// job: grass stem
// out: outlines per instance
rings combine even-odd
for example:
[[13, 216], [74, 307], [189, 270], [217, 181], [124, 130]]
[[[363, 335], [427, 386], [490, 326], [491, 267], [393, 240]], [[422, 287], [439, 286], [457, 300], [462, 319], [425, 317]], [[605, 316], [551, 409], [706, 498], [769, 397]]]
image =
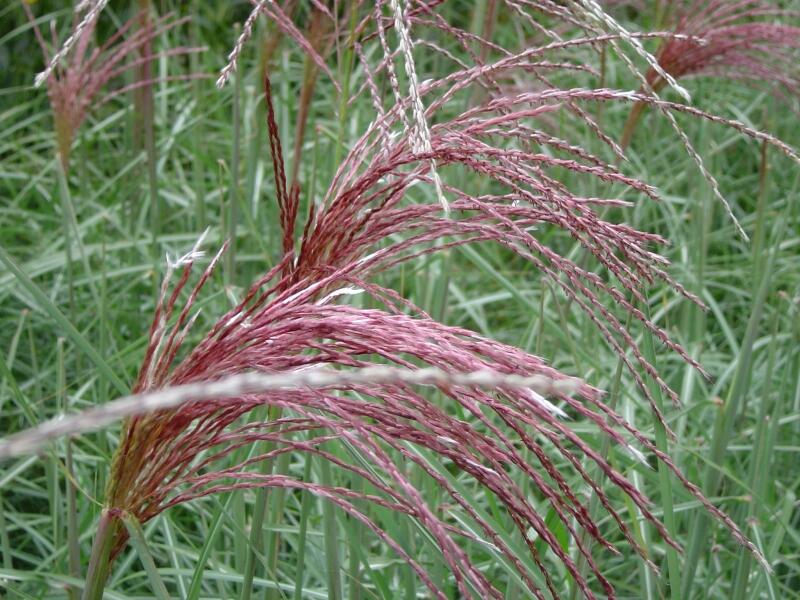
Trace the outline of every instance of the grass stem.
[[[225, 278], [227, 286], [232, 286], [235, 281], [235, 269], [237, 238], [239, 191], [239, 175], [241, 132], [241, 100], [242, 78], [241, 69], [237, 69], [233, 76], [234, 77], [232, 111], [232, 129], [233, 133], [229, 193], [226, 237], [230, 241], [225, 257]], [[238, 35], [239, 28], [238, 23], [235, 29]]]
[[102, 600], [104, 588], [110, 572], [110, 558], [113, 542], [120, 525], [118, 518], [107, 509], [103, 509], [101, 514], [93, 544], [83, 593], [82, 600]]

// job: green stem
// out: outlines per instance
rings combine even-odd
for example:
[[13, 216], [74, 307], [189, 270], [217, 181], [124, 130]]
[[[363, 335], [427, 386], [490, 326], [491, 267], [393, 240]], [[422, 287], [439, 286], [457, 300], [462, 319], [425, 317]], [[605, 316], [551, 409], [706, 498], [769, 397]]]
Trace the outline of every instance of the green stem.
[[[236, 250], [236, 233], [238, 222], [240, 145], [241, 133], [241, 121], [240, 110], [242, 77], [238, 69], [234, 75], [232, 120], [233, 118], [233, 143], [231, 161], [229, 200], [227, 226], [227, 236], [229, 243], [225, 259], [225, 281], [228, 286], [234, 285], [234, 274]], [[236, 32], [239, 28], [237, 23]]]
[[654, 28], [657, 32], [661, 28], [665, 15], [665, 9], [663, 0], [655, 0], [654, 21]]
[[[248, 600], [252, 597], [253, 583], [255, 575], [256, 565], [259, 558], [263, 553], [263, 524], [266, 511], [268, 492], [267, 488], [260, 488], [257, 493], [251, 524], [249, 543], [250, 547], [246, 557], [245, 568], [240, 598], [242, 600]], [[271, 471], [271, 461], [270, 464], [263, 469], [261, 474], [269, 474]]]
[[[753, 238], [753, 263], [755, 271], [755, 275], [757, 276], [764, 259], [763, 255], [764, 237], [764, 226], [766, 210], [768, 175], [769, 168], [768, 159], [768, 151], [769, 147], [766, 141], [762, 142], [759, 171], [759, 185], [756, 215], [756, 221], [755, 232]], [[767, 131], [766, 126], [763, 130]]]
[[[159, 260], [158, 241], [161, 228], [160, 208], [158, 198], [157, 163], [154, 126], [154, 105], [152, 79], [152, 60], [145, 60], [137, 70], [137, 76], [140, 87], [137, 94], [138, 108], [143, 135], [146, 162], [150, 211], [151, 238], [152, 250], [154, 259]], [[151, 5], [150, 0], [139, 0], [140, 16], [140, 28], [146, 31], [151, 27], [150, 12]], [[142, 46], [140, 53], [142, 58], [153, 56], [152, 41], [148, 32], [146, 41]]]
[[[199, 156], [195, 156], [193, 167], [193, 184], [195, 196], [195, 223], [197, 231], [201, 231], [206, 227], [205, 190], [204, 176], [205, 172], [205, 166]], [[198, 117], [193, 128], [193, 137], [196, 151], [202, 147], [203, 139], [203, 120], [201, 113], [202, 84], [200, 79], [196, 79], [192, 85], [195, 101], [195, 107]], [[199, 18], [192, 19], [191, 34], [194, 46], [199, 46], [201, 37], [199, 29]], [[201, 67], [198, 53], [190, 53], [191, 73], [201, 73]]]
[[[339, 532], [336, 520], [336, 513], [334, 505], [326, 500], [322, 500], [324, 543], [328, 584], [328, 596], [330, 600], [342, 600], [342, 590], [340, 573]], [[321, 481], [322, 485], [329, 487], [333, 486], [333, 475], [328, 461], [323, 459], [320, 463]]]
[[353, 2], [350, 9], [351, 13], [350, 32], [343, 62], [344, 70], [342, 77], [341, 93], [340, 98], [337, 143], [335, 149], [333, 166], [334, 172], [340, 163], [344, 146], [345, 126], [349, 98], [350, 80], [353, 64], [354, 56], [353, 45], [355, 41], [357, 22], [357, 12], [356, 8], [357, 4]]
[[59, 154], [56, 161], [56, 167], [58, 175], [60, 195], [62, 203], [62, 219], [64, 239], [65, 258], [67, 277], [69, 311], [70, 319], [75, 323], [76, 317], [74, 291], [74, 268], [73, 264], [71, 232], [69, 213], [69, 191], [64, 168], [61, 156]]
[[[664, 524], [672, 540], [677, 539], [677, 529], [673, 503], [671, 476], [669, 469], [663, 461], [658, 461], [658, 475], [661, 497], [661, 505], [664, 516]], [[665, 544], [667, 560], [667, 575], [670, 589], [669, 591], [670, 597], [676, 600], [681, 600], [681, 571], [676, 548]], [[658, 449], [667, 455], [669, 451], [666, 424], [654, 414], [655, 443]], [[652, 334], [647, 330], [644, 341], [644, 351], [645, 357], [655, 368], [655, 351]], [[664, 415], [663, 395], [657, 383], [653, 381], [651, 385], [651, 392], [658, 410]], [[649, 320], [649, 307], [646, 307], [646, 315]]]
[[[240, 598], [246, 600], [251, 599], [257, 561], [263, 556], [264, 537], [263, 528], [269, 493], [269, 488], [258, 488], [251, 523], [249, 541], [249, 549], [246, 558], [244, 575]], [[272, 473], [273, 461], [262, 461], [261, 474], [268, 475]], [[265, 452], [270, 451], [272, 444], [265, 446]]]
[[[267, 576], [275, 580], [276, 584], [275, 588], [266, 588], [264, 598], [268, 600], [275, 600], [280, 597], [280, 589], [278, 585], [278, 564], [281, 541], [281, 536], [277, 529], [282, 521], [285, 508], [286, 488], [274, 488], [271, 493], [270, 508], [267, 525], [266, 562]], [[287, 452], [278, 457], [274, 470], [275, 474], [285, 475], [289, 473], [291, 454]]]
[[96, 534], [92, 546], [92, 550], [82, 597], [82, 600], [102, 600], [103, 593], [110, 571], [111, 563], [110, 558], [114, 538], [119, 526], [119, 520], [107, 509], [102, 510]]
[[[88, 286], [95, 304], [99, 306], [100, 300], [93, 278], [87, 276], [92, 272], [86, 250], [82, 241], [74, 203], [69, 188], [67, 173], [57, 160], [57, 169], [64, 221], [65, 243], [76, 246], [81, 261], [88, 279]], [[72, 261], [71, 250], [67, 250], [67, 258], [69, 262], [70, 286], [74, 285], [71, 280], [74, 276]], [[74, 313], [73, 298], [73, 290], [71, 286], [70, 293], [71, 309]], [[72, 314], [73, 320], [76, 315]]]
[[[354, 518], [349, 518], [348, 525], [349, 563], [348, 588], [349, 592], [348, 596], [349, 600], [362, 600], [363, 594], [361, 561], [362, 559], [360, 550], [364, 542], [363, 528], [361, 522]], [[358, 475], [353, 474], [349, 488], [354, 492], [359, 493], [363, 493], [365, 489], [364, 480]], [[356, 505], [360, 510], [365, 511], [366, 507], [359, 505], [363, 502], [356, 501]]]
[[[80, 547], [78, 534], [76, 489], [71, 440], [68, 436], [65, 441], [65, 466], [67, 479], [66, 484], [66, 513], [68, 560], [69, 574], [76, 579], [80, 577]], [[57, 363], [58, 367], [57, 376], [59, 407], [64, 415], [69, 411], [66, 389], [66, 382], [64, 352], [64, 338], [57, 338]], [[67, 590], [68, 599], [73, 600], [78, 599], [78, 593], [74, 586], [69, 586]]]
[[[312, 504], [312, 494], [308, 491], [303, 491], [302, 496], [300, 512], [300, 519], [298, 535], [298, 544], [296, 552], [297, 560], [297, 567], [295, 577], [295, 581], [294, 600], [302, 600], [305, 559], [307, 540], [308, 522]], [[310, 481], [311, 474], [312, 456], [308, 453], [305, 458], [303, 477], [303, 481], [307, 482]]]
[[121, 516], [130, 537], [131, 545], [135, 548], [144, 567], [150, 581], [153, 595], [159, 600], [169, 600], [169, 594], [163, 581], [161, 578], [154, 560], [149, 550], [145, 539], [145, 535], [140, 523], [135, 516], [126, 512]]
[[[326, 500], [322, 500], [324, 542], [329, 598], [333, 600], [342, 600], [342, 586], [340, 572], [341, 561], [339, 549], [339, 531], [336, 519], [336, 513], [334, 505]], [[355, 41], [357, 24], [357, 3], [352, 2], [350, 8], [350, 31], [344, 56], [340, 99], [337, 141], [333, 156], [333, 171], [337, 169], [341, 159], [344, 147], [345, 127], [350, 88], [350, 79], [355, 55], [353, 47]], [[328, 460], [321, 460], [320, 465], [320, 475], [321, 483], [325, 486], [333, 486], [333, 476]]]
[[[266, 487], [262, 487], [257, 490], [250, 529], [249, 544], [249, 550], [246, 557], [243, 581], [240, 598], [244, 600], [248, 600], [252, 597], [253, 580], [255, 576], [256, 565], [258, 560], [263, 560], [264, 538], [264, 523], [267, 512], [268, 502], [271, 498], [270, 491], [277, 491]], [[266, 414], [260, 417], [268, 422], [272, 422], [280, 418], [283, 410], [271, 405]], [[269, 475], [273, 473], [275, 465], [273, 459], [261, 461], [260, 468], [261, 475]], [[276, 447], [274, 442], [264, 442], [261, 453], [268, 453]], [[288, 463], [279, 460], [279, 472], [283, 473], [288, 472]], [[279, 521], [281, 515], [273, 513], [275, 522]], [[279, 541], [270, 539], [270, 543], [277, 545]], [[272, 576], [275, 572], [274, 568], [267, 576]]]

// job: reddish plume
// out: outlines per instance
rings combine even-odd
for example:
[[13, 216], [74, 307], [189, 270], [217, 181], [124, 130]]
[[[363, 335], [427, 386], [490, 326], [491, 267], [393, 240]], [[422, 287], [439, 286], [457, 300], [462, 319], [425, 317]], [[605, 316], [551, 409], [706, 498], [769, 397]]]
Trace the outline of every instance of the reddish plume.
[[[770, 21], [776, 18], [795, 17], [799, 16], [777, 8], [775, 3], [762, 0], [694, 0], [680, 3], [674, 18], [674, 32], [690, 37], [665, 38], [656, 55], [662, 68], [676, 78], [692, 75], [718, 76], [748, 80], [762, 84], [783, 86], [789, 92], [796, 93], [800, 87], [800, 72], [797, 68], [798, 51], [800, 47], [800, 27]], [[648, 74], [648, 81], [656, 89], [663, 87], [663, 80], [651, 70]]]
[[[698, 301], [667, 274], [667, 261], [654, 251], [666, 240], [605, 217], [608, 207], [626, 207], [632, 198], [656, 199], [655, 190], [599, 157], [541, 128], [542, 117], [562, 110], [591, 122], [579, 106], [588, 102], [643, 102], [717, 121], [774, 144], [798, 161], [793, 150], [740, 124], [640, 94], [604, 89], [546, 89], [512, 95], [503, 92], [498, 79], [520, 73], [549, 72], [571, 66], [546, 60], [548, 53], [597, 43], [600, 38], [573, 39], [511, 53], [483, 39], [485, 54], [472, 47], [483, 38], [455, 30], [427, 8], [386, 19], [379, 12], [361, 41], [376, 40], [385, 54], [381, 63], [363, 71], [377, 114], [363, 135], [350, 146], [321, 201], [311, 204], [303, 220], [297, 187], [288, 188], [269, 82], [265, 86], [268, 128], [283, 238], [281, 261], [250, 287], [239, 304], [220, 318], [190, 351], [180, 352], [193, 322], [193, 304], [225, 248], [218, 253], [186, 294], [200, 247], [170, 263], [134, 393], [250, 371], [285, 372], [322, 367], [346, 369], [379, 363], [465, 372], [488, 368], [501, 373], [566, 378], [536, 356], [462, 328], [440, 324], [395, 291], [375, 284], [374, 275], [424, 255], [472, 242], [494, 242], [532, 265], [594, 323], [661, 419], [647, 379], [652, 379], [672, 400], [678, 401], [610, 305], [621, 309], [686, 362], [700, 368], [643, 310], [648, 286], [659, 280], [693, 301]], [[650, 564], [651, 550], [640, 545], [601, 483], [604, 478], [631, 501], [668, 544], [676, 545], [650, 509], [650, 502], [599, 452], [562, 421], [567, 416], [589, 421], [636, 461], [648, 455], [668, 466], [690, 494], [730, 529], [736, 539], [758, 554], [730, 519], [713, 505], [648, 438], [607, 405], [596, 388], [583, 383], [575, 394], [545, 398], [529, 390], [440, 385], [436, 401], [427, 390], [399, 383], [288, 390], [200, 402], [127, 420], [113, 466], [106, 501], [111, 511], [124, 511], [145, 522], [174, 505], [221, 491], [265, 486], [309, 490], [351, 514], [407, 561], [434, 598], [446, 597], [422, 565], [370, 517], [369, 502], [411, 516], [432, 536], [449, 566], [462, 597], [503, 598], [497, 584], [475, 562], [463, 540], [489, 540], [497, 558], [514, 568], [536, 598], [560, 595], [541, 552], [542, 544], [562, 563], [586, 598], [595, 598], [595, 583], [607, 597], [615, 593], [595, 561], [591, 544], [616, 552], [571, 481], [590, 487], [628, 545]], [[397, 36], [415, 33], [409, 25], [444, 33], [455, 48], [471, 53], [475, 64], [458, 64], [446, 78], [415, 82], [413, 93], [403, 94], [394, 61], [410, 60], [410, 39], [396, 52], [390, 48]], [[257, 470], [258, 463], [288, 452], [317, 456], [366, 483], [365, 492]], [[504, 508], [517, 530], [517, 545], [494, 529], [429, 457], [452, 464]], [[407, 473], [410, 465], [438, 485], [458, 520], [429, 505]], [[544, 522], [537, 504], [546, 503], [589, 568], [586, 575]], [[613, 191], [605, 198], [583, 196], [564, 183], [563, 172]], [[545, 234], [561, 231], [581, 246], [589, 259], [576, 261], [564, 247], [547, 245]], [[282, 415], [273, 421], [241, 420], [258, 406], [276, 406]], [[343, 441], [367, 463], [345, 461], [329, 447]], [[237, 449], [264, 441], [273, 449], [236, 461]], [[486, 193], [476, 194], [454, 171], [482, 179]], [[396, 102], [384, 108], [378, 83], [385, 83]], [[114, 554], [122, 550], [127, 534], [117, 527]], [[361, 293], [371, 309], [342, 302]], [[434, 189], [439, 184], [450, 208], [446, 215]], [[437, 44], [429, 47], [451, 57], [454, 51]], [[359, 44], [355, 53], [366, 64], [368, 54]], [[590, 130], [613, 146], [595, 124]], [[171, 292], [168, 275], [180, 273]]]
[[[157, 54], [141, 56], [141, 52], [163, 33], [186, 22], [188, 19], [175, 19], [173, 15], [168, 14], [149, 22], [146, 28], [137, 28], [139, 17], [135, 16], [124, 23], [101, 44], [95, 44], [96, 28], [100, 13], [90, 8], [81, 22], [78, 8], [73, 16], [73, 29], [76, 39], [71, 43], [67, 56], [45, 72], [49, 99], [53, 113], [57, 152], [64, 169], [68, 169], [72, 144], [76, 134], [89, 112], [118, 95], [145, 85], [150, 85], [154, 81], [140, 81], [126, 86], [122, 86], [101, 96], [104, 87], [130, 69], [161, 56], [175, 56], [204, 50], [200, 48], [177, 47]], [[52, 63], [51, 52], [36, 22], [28, 2], [22, 2], [32, 26], [46, 64]], [[61, 44], [55, 33], [55, 23], [51, 21], [52, 51], [56, 52]], [[185, 79], [193, 77], [181, 75], [171, 79]]]
[[[676, 79], [691, 76], [712, 76], [746, 81], [758, 86], [764, 86], [779, 97], [794, 98], [800, 90], [800, 71], [797, 65], [800, 58], [800, 27], [774, 21], [789, 18], [797, 20], [800, 15], [778, 8], [774, 3], [763, 0], [681, 0], [670, 5], [674, 36], [663, 38], [656, 55], [660, 67]], [[647, 104], [639, 103], [634, 107], [624, 129], [621, 145], [626, 148]], [[658, 93], [667, 83], [652, 67], [646, 74], [647, 84]]]

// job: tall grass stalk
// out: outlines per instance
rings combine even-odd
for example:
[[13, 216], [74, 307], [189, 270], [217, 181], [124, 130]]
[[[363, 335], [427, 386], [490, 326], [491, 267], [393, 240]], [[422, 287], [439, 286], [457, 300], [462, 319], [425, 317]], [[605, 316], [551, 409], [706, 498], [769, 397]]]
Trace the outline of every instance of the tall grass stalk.
[[61, 196], [62, 218], [63, 238], [66, 268], [67, 278], [68, 300], [69, 312], [72, 321], [76, 321], [76, 309], [74, 285], [75, 278], [72, 252], [71, 211], [71, 202], [68, 185], [60, 157], [59, 158], [57, 167], [58, 171], [60, 198]]
[[[62, 214], [64, 233], [65, 254], [68, 262], [67, 267], [68, 273], [71, 316], [75, 321], [74, 290], [74, 269], [72, 263], [72, 244], [76, 247], [86, 275], [92, 272], [85, 246], [81, 238], [81, 232], [79, 227], [73, 200], [69, 188], [68, 176], [63, 164], [57, 157], [56, 162], [56, 167], [62, 204]], [[94, 280], [90, 277], [87, 284], [95, 305], [100, 305], [100, 299]]]
[[[192, 166], [193, 185], [195, 197], [195, 226], [197, 231], [202, 231], [207, 227], [206, 204], [206, 189], [205, 178], [206, 166], [201, 160], [196, 159]], [[196, 148], [202, 147], [205, 131], [202, 105], [203, 93], [202, 80], [198, 78], [192, 82], [192, 89], [197, 117], [193, 129], [193, 143]], [[191, 31], [192, 41], [195, 46], [200, 45], [200, 28], [197, 18], [192, 21]], [[197, 53], [191, 53], [190, 58], [191, 70], [195, 73], [201, 72], [200, 59]], [[196, 13], [199, 9], [196, 3], [194, 9]]]
[[123, 513], [121, 519], [124, 524], [129, 536], [132, 545], [138, 554], [148, 576], [150, 583], [150, 587], [154, 596], [158, 600], [169, 600], [170, 596], [164, 583], [159, 573], [146, 541], [144, 532], [138, 520], [128, 513]]
[[[297, 567], [295, 575], [293, 600], [302, 600], [303, 596], [307, 547], [308, 545], [308, 532], [309, 522], [312, 506], [312, 496], [310, 492], [303, 492], [300, 507], [300, 517], [298, 527], [298, 543], [296, 551], [297, 561]], [[308, 482], [311, 478], [312, 468], [312, 459], [309, 455], [305, 460], [303, 475], [303, 480]]]
[[[235, 272], [236, 268], [236, 247], [238, 243], [237, 235], [239, 202], [240, 168], [241, 138], [241, 130], [242, 74], [238, 69], [234, 75], [232, 110], [232, 126], [233, 138], [232, 143], [230, 177], [227, 212], [226, 219], [227, 230], [226, 234], [229, 244], [229, 248], [225, 260], [225, 278], [227, 286], [232, 287], [236, 280]], [[238, 24], [233, 28], [237, 33], [240, 28]]]
[[[266, 600], [270, 600], [280, 597], [279, 576], [279, 563], [282, 540], [279, 530], [284, 518], [286, 503], [286, 489], [274, 489], [270, 495], [269, 510], [266, 533], [264, 565], [267, 576], [275, 582], [275, 586], [266, 590], [265, 595]], [[289, 475], [291, 455], [285, 452], [277, 460], [273, 472], [280, 475]]]
[[[666, 530], [673, 539], [677, 539], [678, 530], [674, 510], [674, 494], [672, 486], [672, 473], [660, 463], [657, 464], [660, 493], [660, 506], [663, 511]], [[667, 563], [667, 577], [669, 588], [669, 596], [676, 600], [681, 600], [681, 569], [678, 557], [678, 550], [670, 545], [666, 545]], [[666, 424], [659, 418], [654, 418], [653, 423], [656, 447], [665, 454], [669, 453]], [[644, 353], [650, 364], [657, 367], [654, 341], [650, 332], [645, 332]], [[651, 384], [652, 393], [655, 400], [656, 407], [661, 414], [665, 414], [665, 408], [661, 391], [656, 384]], [[646, 305], [645, 312], [650, 317], [650, 308]]]
[[104, 508], [101, 513], [93, 543], [87, 571], [82, 600], [102, 600], [106, 581], [108, 578], [111, 565], [110, 558], [114, 539], [120, 526], [119, 518], [111, 511]]
[[[342, 600], [341, 566], [342, 562], [340, 552], [340, 532], [335, 507], [330, 502], [321, 499], [322, 509], [322, 521], [324, 540], [324, 547], [325, 565], [327, 580], [327, 592], [330, 600]], [[327, 487], [331, 487], [335, 484], [329, 462], [324, 460], [319, 462], [320, 478], [321, 484]]]
[[157, 160], [155, 136], [155, 120], [152, 66], [153, 46], [152, 22], [151, 15], [152, 8], [150, 0], [138, 0], [138, 27], [145, 32], [145, 41], [139, 49], [141, 63], [135, 71], [136, 79], [135, 86], [135, 100], [139, 132], [138, 138], [142, 140], [145, 157], [148, 196], [150, 213], [151, 251], [155, 260], [160, 256], [159, 245], [159, 240], [162, 224], [161, 210], [158, 192]]
[[[97, 330], [98, 348], [100, 356], [109, 356], [112, 348], [112, 326], [109, 307], [109, 283], [107, 253], [107, 243], [106, 238], [107, 224], [104, 219], [102, 225], [100, 263], [100, 281], [98, 293], [99, 301], [97, 308], [98, 317], [97, 322]], [[98, 376], [97, 395], [97, 400], [109, 398], [113, 384], [102, 371]], [[95, 493], [99, 495], [105, 488], [106, 478], [105, 473], [99, 472], [96, 479]], [[106, 436], [99, 436], [97, 443], [99, 449], [105, 455], [110, 455]]]
[[[64, 443], [65, 460], [64, 467], [66, 478], [66, 494], [65, 517], [67, 532], [67, 539], [68, 571], [71, 576], [77, 579], [81, 578], [81, 551], [79, 541], [78, 520], [77, 493], [73, 460], [72, 442], [68, 437]], [[68, 411], [68, 402], [66, 384], [66, 375], [64, 349], [64, 339], [60, 337], [57, 341], [57, 387], [58, 404], [65, 415]], [[78, 599], [78, 591], [72, 586], [68, 586], [67, 591], [68, 600]]]

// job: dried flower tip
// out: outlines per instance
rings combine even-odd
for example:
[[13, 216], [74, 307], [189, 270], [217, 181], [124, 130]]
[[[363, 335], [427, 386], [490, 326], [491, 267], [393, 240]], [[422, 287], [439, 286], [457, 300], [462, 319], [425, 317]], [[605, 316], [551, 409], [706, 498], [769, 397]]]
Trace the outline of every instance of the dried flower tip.
[[216, 88], [222, 89], [236, 69], [238, 65], [238, 60], [242, 52], [245, 45], [252, 35], [253, 29], [258, 17], [268, 4], [272, 4], [273, 0], [260, 0], [253, 9], [246, 20], [232, 50], [229, 54], [227, 63], [220, 72], [220, 75], [216, 82]]
[[332, 300], [338, 297], [346, 295], [358, 295], [363, 293], [365, 291], [361, 288], [353, 287], [343, 287], [345, 288], [340, 288], [330, 293], [317, 302], [318, 305], [324, 305], [328, 303]]
[[191, 250], [174, 260], [170, 258], [169, 253], [166, 254], [166, 260], [168, 267], [172, 270], [191, 264], [205, 255], [205, 252], [200, 249], [211, 228], [206, 228], [197, 240]]
[[646, 456], [639, 450], [631, 445], [626, 445], [625, 448], [628, 453], [638, 462], [643, 465], [651, 469], [653, 469], [648, 462]]

